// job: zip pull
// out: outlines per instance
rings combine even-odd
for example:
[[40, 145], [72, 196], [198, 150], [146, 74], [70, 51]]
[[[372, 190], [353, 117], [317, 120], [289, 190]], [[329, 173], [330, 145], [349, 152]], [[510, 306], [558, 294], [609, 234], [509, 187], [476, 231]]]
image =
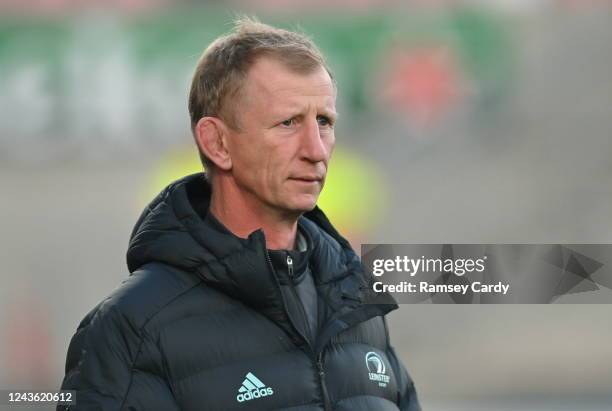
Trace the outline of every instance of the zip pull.
[[319, 376], [322, 380], [325, 378], [325, 372], [322, 364], [321, 363], [317, 363], [318, 368], [318, 372]]
[[319, 375], [322, 377], [326, 374], [325, 373], [321, 354], [319, 354], [318, 356], [317, 354], [316, 362]]
[[287, 257], [286, 262], [287, 260], [288, 273], [289, 277], [293, 277], [294, 273], [293, 266], [293, 261], [290, 255], [288, 254], [287, 253]]

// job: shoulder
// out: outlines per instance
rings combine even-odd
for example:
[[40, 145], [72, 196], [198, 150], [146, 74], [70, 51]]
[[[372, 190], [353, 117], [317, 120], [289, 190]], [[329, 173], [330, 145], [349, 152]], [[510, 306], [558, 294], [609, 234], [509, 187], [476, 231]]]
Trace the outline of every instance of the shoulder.
[[79, 325], [78, 329], [86, 327], [93, 322], [103, 319], [107, 322], [127, 322], [130, 327], [136, 330], [142, 329], [149, 321], [168, 306], [195, 288], [201, 285], [202, 280], [194, 274], [180, 270], [164, 264], [152, 263], [143, 266], [135, 271], [92, 310], [84, 318]]
[[[163, 328], [177, 320], [193, 315], [194, 311], [200, 309], [212, 311], [211, 307], [217, 309], [225, 307], [233, 302], [224, 300], [210, 287], [205, 286], [197, 275], [159, 263], [152, 263], [143, 266], [128, 277], [113, 291], [87, 314], [79, 325], [70, 342], [66, 362], [66, 370], [70, 372], [70, 378], [74, 378], [74, 370], [79, 370], [79, 364], [97, 364], [93, 359], [103, 359], [114, 358], [126, 364], [133, 362], [138, 356], [144, 341], [156, 341], [158, 334]], [[149, 348], [149, 355], [156, 350]]]

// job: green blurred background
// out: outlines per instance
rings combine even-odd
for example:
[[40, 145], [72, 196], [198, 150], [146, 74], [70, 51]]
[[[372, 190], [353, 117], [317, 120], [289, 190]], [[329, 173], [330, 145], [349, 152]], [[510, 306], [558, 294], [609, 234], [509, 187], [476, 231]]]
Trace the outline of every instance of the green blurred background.
[[[186, 103], [191, 74], [201, 52], [212, 39], [229, 30], [236, 13], [255, 14], [265, 22], [307, 32], [326, 54], [339, 83], [337, 149], [320, 205], [358, 249], [360, 243], [611, 243], [612, 235], [612, 8], [608, 1], [500, 0], [483, 1], [265, 0], [222, 2], [119, 0], [110, 1], [8, 0], [0, 1], [0, 262], [0, 389], [58, 389], [68, 342], [80, 319], [126, 276], [125, 253], [129, 234], [140, 210], [170, 180], [201, 169], [190, 132]], [[393, 341], [415, 380], [425, 410], [612, 410], [612, 307], [605, 305], [554, 305], [474, 306], [404, 305], [390, 317]]]

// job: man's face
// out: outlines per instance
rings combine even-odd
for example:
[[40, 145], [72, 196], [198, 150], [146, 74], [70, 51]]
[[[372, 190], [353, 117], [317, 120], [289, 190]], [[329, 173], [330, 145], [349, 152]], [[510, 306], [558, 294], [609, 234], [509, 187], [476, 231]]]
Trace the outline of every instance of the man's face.
[[328, 165], [335, 142], [334, 132], [336, 91], [329, 74], [322, 66], [308, 74], [295, 73], [276, 60], [263, 56], [257, 60], [248, 72], [242, 95], [235, 107], [240, 130], [236, 132], [230, 132], [228, 147], [232, 162], [232, 174], [238, 188], [247, 193], [250, 200], [265, 208], [292, 214], [305, 212], [314, 208], [325, 181]]

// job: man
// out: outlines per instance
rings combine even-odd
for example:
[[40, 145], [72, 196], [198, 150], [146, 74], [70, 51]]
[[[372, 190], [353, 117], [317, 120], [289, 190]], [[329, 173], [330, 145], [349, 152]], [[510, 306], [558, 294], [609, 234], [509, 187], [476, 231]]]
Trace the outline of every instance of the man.
[[127, 256], [130, 277], [83, 320], [69, 346], [63, 389], [77, 390], [75, 409], [129, 410], [420, 410], [412, 381], [391, 348], [384, 315], [398, 307], [384, 296], [373, 294], [358, 257], [315, 204], [323, 186], [334, 144], [336, 86], [318, 49], [304, 36], [246, 19], [238, 22], [233, 32], [210, 45], [197, 65], [188, 102], [193, 133], [208, 174], [197, 174], [178, 180], [161, 192], [143, 212], [132, 233]]

